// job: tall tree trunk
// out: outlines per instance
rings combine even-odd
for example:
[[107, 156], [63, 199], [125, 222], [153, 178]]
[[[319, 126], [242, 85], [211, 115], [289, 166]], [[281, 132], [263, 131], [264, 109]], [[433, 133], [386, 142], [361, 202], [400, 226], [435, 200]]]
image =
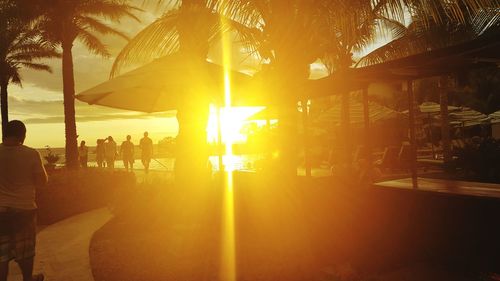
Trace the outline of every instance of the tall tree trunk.
[[62, 44], [63, 53], [62, 58], [63, 86], [64, 114], [65, 126], [65, 151], [66, 167], [72, 169], [77, 169], [78, 167], [77, 133], [76, 129], [75, 108], [75, 97], [73, 65], [72, 50], [72, 42], [66, 42]]
[[177, 113], [177, 118], [179, 126], [179, 130], [177, 138], [175, 172], [175, 181], [184, 188], [189, 186], [196, 187], [204, 185], [209, 174], [208, 165], [208, 151], [206, 127], [207, 127], [209, 112], [209, 104], [208, 99], [204, 98], [199, 93], [198, 98], [194, 94], [184, 97], [182, 104], [178, 106]]
[[[276, 57], [277, 59], [271, 73], [266, 75], [271, 82], [269, 91], [275, 94], [276, 99], [272, 102], [277, 103], [279, 121], [277, 130], [278, 136], [278, 147], [279, 151], [277, 161], [273, 167], [274, 173], [276, 178], [287, 179], [291, 182], [295, 181], [297, 175], [298, 153], [298, 116], [297, 103], [302, 83], [306, 80], [309, 74], [309, 64], [302, 61], [293, 62], [283, 59], [278, 55], [287, 51], [276, 51]], [[288, 54], [283, 57], [293, 57], [293, 55]]]
[[1, 93], [0, 94], [1, 113], [2, 125], [2, 140], [4, 139], [6, 126], [9, 120], [8, 117], [8, 94], [7, 90], [8, 84], [8, 80], [3, 78], [0, 82]]
[[[179, 126], [179, 131], [177, 139], [175, 170], [175, 180], [178, 185], [184, 188], [203, 186], [208, 178], [208, 147], [206, 137], [206, 127], [208, 122], [209, 112], [209, 100], [203, 86], [196, 82], [191, 85], [186, 85], [184, 96], [179, 98], [180, 102], [177, 108], [177, 118]], [[182, 3], [180, 20], [177, 25], [177, 29], [179, 34], [180, 51], [186, 64], [188, 64], [193, 74], [199, 78], [203, 77], [207, 77], [205, 61], [208, 51], [209, 26], [207, 20], [211, 13], [203, 6], [203, 1], [195, 0], [184, 0]]]

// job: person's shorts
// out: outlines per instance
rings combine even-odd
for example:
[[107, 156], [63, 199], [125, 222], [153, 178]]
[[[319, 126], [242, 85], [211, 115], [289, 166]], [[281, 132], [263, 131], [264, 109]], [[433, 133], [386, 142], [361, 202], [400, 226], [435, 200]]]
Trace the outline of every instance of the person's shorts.
[[134, 162], [135, 162], [133, 157], [131, 156], [124, 156], [123, 158], [123, 162], [126, 163], [134, 164]]
[[152, 158], [151, 155], [142, 155], [141, 157], [141, 161], [144, 162], [148, 162], [148, 163], [150, 162]]
[[35, 256], [36, 234], [36, 210], [24, 210], [9, 208], [3, 208], [0, 211], [0, 262], [7, 262], [13, 259], [17, 261], [33, 257]]

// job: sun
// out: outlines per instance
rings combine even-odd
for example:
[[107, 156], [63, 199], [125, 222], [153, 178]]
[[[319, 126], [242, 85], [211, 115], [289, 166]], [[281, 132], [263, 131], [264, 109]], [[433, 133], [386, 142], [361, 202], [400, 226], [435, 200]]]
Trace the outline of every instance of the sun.
[[[262, 110], [262, 107], [225, 107], [220, 109], [221, 142], [224, 144], [241, 143], [245, 142], [247, 140], [247, 136], [241, 132], [243, 127], [247, 121], [247, 118]], [[210, 114], [207, 129], [207, 141], [214, 144], [219, 142], [218, 123], [218, 108], [214, 106], [210, 106]]]

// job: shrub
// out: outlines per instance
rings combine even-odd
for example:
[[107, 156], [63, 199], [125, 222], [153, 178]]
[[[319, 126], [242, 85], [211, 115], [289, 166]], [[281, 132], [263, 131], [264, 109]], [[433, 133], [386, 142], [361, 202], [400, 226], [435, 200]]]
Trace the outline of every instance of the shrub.
[[49, 174], [49, 183], [37, 191], [38, 216], [40, 224], [51, 224], [55, 222], [74, 215], [97, 208], [106, 206], [113, 202], [117, 194], [122, 193], [128, 193], [135, 185], [135, 179], [133, 174], [124, 172], [111, 172], [103, 170], [90, 168], [72, 171], [63, 169], [55, 170]]

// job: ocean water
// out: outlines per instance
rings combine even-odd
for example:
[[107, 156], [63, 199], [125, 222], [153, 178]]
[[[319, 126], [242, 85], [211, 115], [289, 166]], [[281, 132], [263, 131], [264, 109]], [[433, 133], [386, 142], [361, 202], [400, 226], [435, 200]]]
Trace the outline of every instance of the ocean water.
[[[234, 170], [253, 170], [255, 166], [255, 161], [261, 158], [255, 155], [239, 155], [237, 156], [231, 156], [231, 164]], [[153, 158], [150, 163], [150, 170], [165, 171], [174, 171], [175, 158]], [[209, 159], [213, 171], [219, 171], [219, 160], [218, 156], [210, 156]], [[134, 162], [134, 169], [143, 169], [144, 167], [140, 159], [136, 159]], [[115, 160], [115, 168], [124, 168], [124, 164], [122, 160]], [[97, 167], [97, 163], [94, 161], [89, 161], [88, 164], [91, 167]], [[224, 157], [223, 162], [227, 163], [227, 157]]]
[[[263, 158], [263, 155], [251, 154], [253, 155], [235, 155], [230, 158], [234, 170], [253, 170], [255, 166], [255, 161]], [[173, 171], [174, 167], [175, 159], [164, 155], [160, 155], [156, 158], [153, 158], [150, 163], [150, 170], [165, 171]], [[64, 148], [51, 148], [51, 152], [59, 156], [60, 158], [56, 164], [59, 166], [64, 166], [65, 159], [64, 156]], [[89, 147], [88, 164], [89, 167], [97, 167], [97, 164], [95, 160], [95, 147]], [[144, 168], [144, 167], [140, 159], [140, 149], [137, 148], [135, 157], [134, 168], [139, 170]], [[210, 156], [209, 160], [214, 171], [219, 171], [219, 156]], [[115, 168], [120, 169], [124, 169], [124, 165], [122, 159], [117, 159], [115, 162]], [[43, 158], [48, 154], [48, 150], [43, 148], [38, 150]], [[229, 159], [224, 155], [224, 163], [226, 163]]]

